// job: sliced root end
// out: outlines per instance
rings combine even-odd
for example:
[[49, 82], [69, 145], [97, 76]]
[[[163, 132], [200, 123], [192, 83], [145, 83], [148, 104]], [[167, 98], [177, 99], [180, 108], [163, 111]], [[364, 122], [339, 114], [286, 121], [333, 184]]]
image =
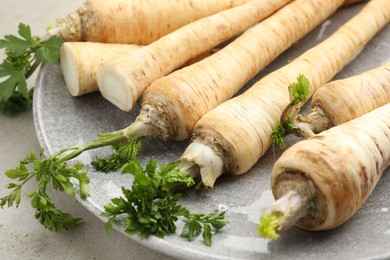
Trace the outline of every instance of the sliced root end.
[[78, 96], [82, 94], [80, 88], [79, 75], [77, 67], [76, 55], [71, 45], [67, 43], [64, 43], [61, 47], [61, 56], [60, 63], [66, 85], [69, 92], [72, 96]]
[[98, 87], [103, 97], [109, 101], [120, 109], [126, 112], [130, 111], [134, 106], [134, 99], [131, 90], [126, 83], [125, 79], [109, 65], [104, 65], [97, 71], [97, 81]]

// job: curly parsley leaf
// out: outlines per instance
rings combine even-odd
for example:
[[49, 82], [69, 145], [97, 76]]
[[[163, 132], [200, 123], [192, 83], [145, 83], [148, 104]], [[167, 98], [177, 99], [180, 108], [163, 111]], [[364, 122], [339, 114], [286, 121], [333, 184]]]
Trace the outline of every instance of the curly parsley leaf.
[[289, 88], [291, 103], [304, 103], [309, 95], [310, 93], [310, 82], [304, 75], [300, 74], [297, 78], [297, 82], [292, 83], [290, 87]]
[[134, 139], [136, 140], [131, 140], [127, 142], [120, 143], [112, 145], [112, 148], [115, 152], [108, 158], [101, 158], [97, 157], [91, 164], [96, 170], [104, 172], [108, 172], [118, 170], [126, 163], [132, 159], [136, 158], [141, 146], [141, 139]]
[[287, 146], [286, 145], [283, 138], [294, 130], [294, 126], [291, 122], [291, 120], [289, 116], [285, 119], [285, 123], [283, 126], [282, 123], [278, 123], [272, 132], [271, 136], [272, 140], [272, 143], [275, 144], [279, 145], [280, 148], [283, 149]]
[[228, 223], [224, 219], [224, 213], [213, 212], [209, 214], [193, 214], [185, 207], [177, 203], [182, 195], [172, 193], [175, 188], [189, 187], [195, 184], [194, 180], [187, 174], [177, 169], [178, 161], [162, 166], [157, 171], [157, 164], [155, 160], [151, 159], [144, 168], [134, 158], [121, 169], [124, 174], [132, 174], [134, 178], [131, 190], [124, 188], [122, 190], [124, 196], [112, 199], [111, 204], [105, 206], [105, 210], [101, 215], [109, 218], [106, 224], [107, 233], [111, 232], [114, 222], [120, 215], [124, 215], [125, 229], [128, 234], [132, 235], [137, 234], [142, 238], [146, 238], [152, 235], [163, 237], [167, 234], [175, 233], [176, 229], [176, 222], [182, 216], [185, 220], [185, 227], [183, 231], [182, 236], [192, 241], [203, 232], [204, 244], [211, 246], [212, 228], [218, 230]]

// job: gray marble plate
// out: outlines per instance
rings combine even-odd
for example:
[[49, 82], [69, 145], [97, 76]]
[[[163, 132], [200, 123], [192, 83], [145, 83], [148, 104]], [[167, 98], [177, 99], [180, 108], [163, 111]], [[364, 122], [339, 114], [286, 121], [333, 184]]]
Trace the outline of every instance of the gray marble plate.
[[[386, 170], [378, 186], [367, 202], [352, 219], [339, 228], [326, 232], [307, 232], [294, 227], [282, 234], [278, 241], [268, 241], [258, 237], [256, 229], [258, 223], [260, 207], [273, 201], [269, 183], [269, 174], [274, 160], [270, 150], [255, 166], [251, 171], [242, 176], [221, 176], [213, 190], [205, 191], [185, 190], [181, 202], [195, 212], [209, 212], [223, 205], [228, 207], [226, 217], [231, 223], [214, 236], [213, 244], [210, 248], [203, 245], [201, 239], [189, 243], [179, 236], [183, 223], [179, 223], [178, 234], [170, 235], [163, 239], [152, 237], [143, 241], [135, 236], [130, 237], [151, 248], [172, 256], [181, 258], [210, 259], [238, 258], [243, 259], [314, 259], [390, 258], [390, 169]], [[36, 129], [41, 146], [50, 154], [62, 148], [91, 141], [99, 133], [121, 129], [133, 122], [138, 110], [127, 113], [121, 112], [101, 97], [99, 93], [95, 93], [76, 98], [70, 96], [67, 92], [59, 65], [46, 65], [41, 68], [37, 83], [34, 102], [34, 116]], [[99, 215], [110, 199], [121, 195], [121, 186], [130, 187], [132, 180], [130, 176], [124, 176], [117, 172], [106, 174], [96, 172], [88, 166], [90, 181], [89, 187], [91, 196], [85, 201], [78, 200], [94, 214]], [[336, 78], [343, 78], [373, 68], [390, 60], [390, 27], [386, 26]], [[342, 23], [350, 18], [359, 10], [360, 5], [339, 11], [320, 27], [308, 35], [259, 74], [256, 79], [283, 65], [329, 35]], [[143, 164], [152, 156], [160, 163], [165, 163], [179, 158], [188, 143], [165, 143], [155, 139], [145, 139], [139, 158]], [[75, 160], [87, 165], [97, 155], [102, 156], [109, 154], [110, 148], [103, 148], [85, 153]], [[288, 137], [289, 145], [298, 140], [294, 137]], [[115, 227], [123, 232], [122, 224]], [[276, 156], [280, 155], [280, 151], [276, 150]]]

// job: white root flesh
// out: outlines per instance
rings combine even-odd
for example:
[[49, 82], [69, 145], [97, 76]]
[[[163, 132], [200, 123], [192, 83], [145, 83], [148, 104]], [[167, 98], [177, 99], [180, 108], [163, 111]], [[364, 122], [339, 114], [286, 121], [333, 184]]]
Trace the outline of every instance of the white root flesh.
[[127, 84], [124, 79], [116, 69], [114, 69], [110, 66], [103, 65], [97, 74], [97, 82], [102, 82], [99, 85], [99, 89], [102, 95], [106, 99], [123, 111], [127, 112], [131, 110], [133, 106], [133, 97], [137, 95], [131, 91], [133, 89], [127, 87]]
[[203, 186], [207, 188], [212, 188], [217, 178], [222, 174], [223, 170], [223, 162], [220, 156], [217, 155], [215, 151], [208, 146], [202, 143], [198, 142], [193, 142], [188, 146], [181, 159], [181, 163], [179, 166], [180, 169], [185, 171], [189, 174], [194, 178], [201, 177]]
[[96, 74], [98, 70], [105, 62], [113, 57], [120, 55], [125, 55], [130, 56], [133, 51], [142, 47], [132, 44], [116, 44], [87, 42], [65, 42], [61, 47], [61, 67], [69, 93], [73, 96], [78, 96], [99, 90], [98, 89], [96, 78]]

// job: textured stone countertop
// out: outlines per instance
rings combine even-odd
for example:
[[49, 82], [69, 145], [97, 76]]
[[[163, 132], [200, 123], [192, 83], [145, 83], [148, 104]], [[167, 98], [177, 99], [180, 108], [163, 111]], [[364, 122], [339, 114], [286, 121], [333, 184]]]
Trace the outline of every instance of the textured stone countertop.
[[[50, 193], [52, 197], [63, 210], [83, 219], [82, 225], [71, 231], [60, 233], [53, 233], [43, 228], [34, 218], [34, 211], [31, 207], [28, 199], [24, 197], [18, 209], [14, 207], [0, 210], [0, 259], [160, 259], [172, 259], [147, 248], [115, 231], [110, 237], [105, 235], [104, 222], [97, 218], [74, 199], [64, 194]], [[36, 1], [24, 0], [3, 1], [0, 4], [0, 38], [7, 34], [16, 34], [19, 21], [31, 26], [34, 35], [43, 35], [47, 25], [54, 23], [55, 19], [61, 17], [81, 6], [82, 0], [40, 0]], [[0, 197], [7, 195], [9, 191], [4, 187], [9, 181], [3, 174], [7, 169], [16, 167], [20, 159], [24, 158], [31, 149], [40, 150], [34, 127], [32, 111], [31, 110], [14, 117], [8, 117], [0, 115], [1, 126], [0, 131]], [[36, 186], [29, 184], [23, 192], [24, 196], [27, 190], [31, 190]], [[34, 84], [37, 72], [29, 81], [30, 85]], [[0, 59], [4, 59], [4, 53], [0, 51]]]

